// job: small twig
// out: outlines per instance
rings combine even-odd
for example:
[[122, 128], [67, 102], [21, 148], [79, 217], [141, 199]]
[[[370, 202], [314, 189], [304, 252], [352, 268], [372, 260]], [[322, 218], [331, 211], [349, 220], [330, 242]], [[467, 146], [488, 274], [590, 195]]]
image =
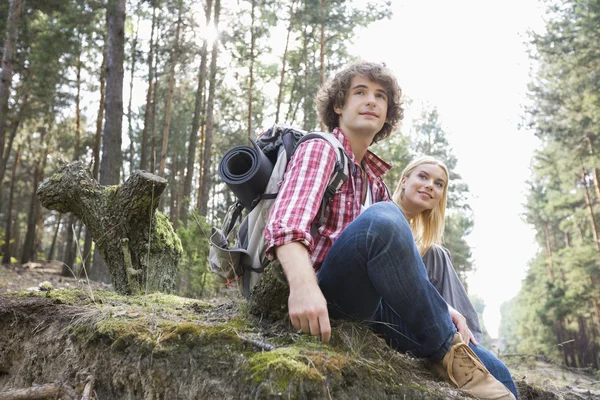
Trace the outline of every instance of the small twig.
[[237, 336], [243, 341], [251, 344], [263, 350], [268, 351], [274, 350], [276, 347], [273, 345], [265, 341], [259, 339], [249, 338], [239, 334]]
[[90, 377], [84, 388], [82, 395], [81, 400], [89, 400], [93, 385], [94, 379]]

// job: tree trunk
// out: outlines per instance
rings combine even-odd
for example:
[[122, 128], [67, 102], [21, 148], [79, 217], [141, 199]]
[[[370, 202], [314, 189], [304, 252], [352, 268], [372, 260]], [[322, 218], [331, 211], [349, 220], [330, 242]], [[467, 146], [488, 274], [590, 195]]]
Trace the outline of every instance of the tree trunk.
[[285, 84], [285, 79], [286, 67], [288, 52], [289, 45], [291, 33], [293, 27], [294, 9], [294, 5], [296, 4], [296, 0], [293, 0], [290, 6], [289, 17], [289, 21], [287, 31], [286, 42], [284, 52], [282, 58], [282, 66], [281, 70], [279, 88], [278, 92], [276, 109], [275, 124], [277, 124], [279, 120], [279, 116], [281, 104], [283, 100], [283, 92]]
[[[327, 22], [327, 0], [320, 0], [320, 15], [321, 19], [320, 30], [320, 69], [319, 78], [320, 86], [323, 86], [325, 79], [325, 56], [326, 50], [325, 27]], [[327, 129], [321, 120], [320, 125], [321, 132]]]
[[52, 241], [51, 246], [48, 253], [47, 258], [48, 261], [54, 260], [55, 255], [56, 245], [58, 237], [58, 234], [60, 230], [61, 222], [62, 218], [62, 214], [58, 212], [58, 214], [55, 231], [53, 237]]
[[247, 132], [247, 136], [251, 138], [253, 130], [252, 124], [253, 102], [254, 73], [255, 52], [255, 34], [254, 30], [255, 20], [255, 14], [256, 0], [251, 0], [251, 14], [250, 37], [250, 56], [249, 77], [248, 100]]
[[106, 93], [106, 68], [107, 48], [104, 46], [100, 77], [100, 96], [98, 112], [96, 122], [96, 131], [93, 149], [93, 168], [92, 177], [97, 180], [99, 179], [100, 151], [102, 135], [103, 122], [105, 109]]
[[101, 186], [89, 176], [82, 162], [78, 161], [63, 166], [57, 173], [44, 181], [37, 191], [38, 196], [44, 207], [61, 212], [72, 212], [85, 223], [96, 243], [102, 257], [106, 260], [116, 291], [122, 294], [132, 294], [155, 291], [171, 292], [175, 286], [178, 265], [182, 252], [181, 243], [165, 215], [155, 211], [166, 186], [166, 180], [162, 178], [144, 171], [136, 171], [122, 186]]
[[31, 90], [31, 82], [33, 78], [34, 73], [28, 72], [24, 86], [24, 92], [22, 96], [21, 104], [18, 115], [11, 125], [11, 129], [9, 137], [8, 142], [5, 147], [3, 156], [0, 155], [0, 160], [3, 160], [0, 163], [0, 185], [2, 184], [6, 170], [7, 163], [11, 152], [13, 143], [17, 133], [19, 125], [24, 118], [29, 102], [29, 97]]
[[[119, 183], [119, 176], [122, 157], [121, 149], [122, 139], [123, 95], [124, 61], [124, 28], [126, 8], [126, 0], [109, 0], [107, 6], [106, 76], [105, 118], [102, 139], [102, 153], [99, 180], [102, 185], [113, 185]], [[103, 259], [99, 257], [94, 257], [94, 265], [92, 269], [92, 277], [97, 278], [101, 277], [106, 270]]]
[[150, 170], [153, 174], [156, 170], [156, 132], [156, 111], [158, 88], [158, 83], [159, 83], [157, 70], [158, 68], [158, 58], [156, 56], [154, 66], [154, 74], [155, 78], [154, 83], [154, 88], [152, 105], [151, 118], [151, 141], [150, 164]]
[[107, 57], [106, 80], [106, 108], [104, 128], [102, 140], [102, 155], [100, 169], [100, 183], [104, 185], [110, 185], [119, 183], [119, 173], [121, 162], [122, 126], [123, 108], [124, 44], [125, 0], [109, 0], [107, 7]]
[[[130, 142], [129, 151], [129, 169], [131, 175], [134, 169], [134, 139], [132, 123], [132, 105], [133, 89], [133, 85], [135, 74], [136, 54], [140, 21], [139, 20], [139, 13], [138, 13], [135, 34], [133, 39], [132, 48], [132, 55], [130, 79], [129, 91], [128, 110], [127, 118], [128, 120], [128, 134]], [[138, 12], [139, 12], [139, 7], [141, 3], [138, 3]]]
[[202, 125], [200, 134], [201, 136], [199, 154], [200, 165], [198, 177], [198, 187], [197, 200], [196, 202], [197, 208], [196, 212], [200, 215], [200, 211], [202, 202], [202, 190], [203, 176], [204, 170], [203, 172], [204, 149], [205, 137], [206, 125]]
[[87, 271], [90, 271], [90, 267], [92, 264], [93, 259], [92, 254], [92, 239], [91, 235], [89, 231], [86, 226], [83, 251], [81, 263], [81, 268], [85, 270], [86, 274], [90, 274]]
[[21, 0], [10, 0], [6, 28], [6, 38], [4, 42], [3, 54], [0, 66], [0, 165], [3, 165], [4, 150], [6, 133], [6, 129], [8, 124], [8, 108], [12, 79], [15, 48], [17, 42], [22, 8], [22, 4]]
[[[74, 216], [71, 212], [67, 217], [66, 232], [66, 237], [63, 250], [61, 274], [63, 276], [75, 276], [75, 266], [74, 262], [76, 256], [74, 248], [73, 226], [76, 221]], [[77, 63], [77, 71], [76, 76], [77, 80], [76, 87], [76, 125], [75, 129], [76, 133], [76, 141], [73, 161], [76, 161], [81, 155], [81, 121], [80, 98], [81, 76], [81, 59], [79, 55]]]
[[164, 176], [168, 147], [168, 142], [170, 127], [170, 123], [172, 115], [172, 102], [175, 84], [175, 68], [178, 61], [178, 53], [180, 44], [179, 41], [180, 32], [182, 21], [182, 11], [183, 5], [179, 2], [178, 18], [176, 28], [175, 42], [172, 47], [167, 96], [165, 107], [165, 113], [162, 137], [161, 154], [158, 175], [160, 176]]
[[64, 247], [62, 261], [63, 263], [61, 271], [61, 276], [72, 276], [76, 277], [77, 274], [75, 270], [75, 255], [76, 257], [74, 246], [74, 225], [76, 220], [74, 213], [69, 213], [66, 225], [66, 238], [64, 243]]
[[[196, 93], [194, 114], [192, 122], [192, 127], [190, 133], [187, 158], [186, 171], [183, 188], [183, 194], [182, 203], [180, 209], [181, 220], [184, 226], [187, 226], [188, 215], [191, 197], [192, 182], [194, 173], [194, 168], [201, 118], [203, 114], [203, 95], [205, 86], [206, 76], [207, 50], [207, 40], [205, 39], [202, 46], [201, 53], [201, 62], [198, 74], [198, 80]], [[212, 0], [207, 0], [205, 11], [207, 18], [207, 27], [210, 23], [212, 8]]]
[[[206, 112], [207, 118], [206, 128], [204, 142], [201, 195], [201, 199], [199, 203], [199, 214], [202, 216], [207, 216], [210, 187], [211, 174], [210, 170], [212, 154], [212, 142], [214, 117], [213, 113], [214, 103], [214, 99], [216, 88], [216, 76], [218, 49], [218, 40], [214, 41], [212, 50], [209, 81], [210, 85], [207, 103], [207, 108]], [[214, 24], [216, 29], [218, 29], [219, 16], [220, 10], [220, 0], [216, 0], [214, 14]]]
[[15, 185], [16, 179], [16, 172], [19, 164], [19, 160], [21, 148], [21, 146], [19, 146], [15, 155], [11, 176], [11, 180], [7, 213], [6, 220], [5, 240], [3, 252], [2, 264], [9, 264], [11, 261], [11, 249], [10, 242], [12, 238], [12, 215], [14, 192]]
[[598, 233], [596, 221], [592, 203], [590, 196], [589, 189], [587, 181], [587, 174], [582, 162], [582, 181], [584, 188], [584, 195], [585, 203], [589, 211], [590, 215], [590, 220], [592, 228], [592, 233], [593, 237], [598, 253], [600, 253], [600, 243], [598, 239]]
[[35, 193], [36, 193], [36, 189], [43, 174], [42, 160], [38, 160], [34, 168], [33, 190], [30, 199], [30, 203], [29, 207], [27, 229], [21, 255], [21, 263], [24, 264], [32, 260], [34, 256], [35, 235], [36, 225], [39, 210], [38, 203]]
[[154, 65], [153, 61], [154, 57], [154, 36], [156, 24], [156, 6], [153, 5], [153, 11], [149, 53], [148, 58], [148, 87], [146, 97], [146, 105], [144, 115], [144, 125], [142, 133], [140, 163], [140, 170], [146, 170], [147, 166], [148, 150], [148, 136], [150, 128], [150, 119], [152, 114], [153, 84], [154, 77], [153, 70]]
[[[310, 62], [308, 58], [308, 41], [309, 41], [307, 29], [307, 24], [304, 24], [303, 31], [303, 58], [305, 66], [304, 71], [303, 102], [303, 128], [307, 129], [309, 113], [308, 106], [309, 86], [308, 88], [309, 76], [309, 68]], [[305, 6], [305, 12], [307, 11], [308, 3]]]
[[[600, 186], [598, 178], [598, 172], [597, 168], [593, 167], [592, 170], [593, 183], [596, 199], [600, 202]], [[590, 134], [586, 135], [586, 140], [588, 144], [588, 149], [590, 157], [591, 155], [593, 165], [597, 165], [597, 162], [595, 154], [594, 145], [594, 140]]]
[[547, 259], [548, 266], [547, 266], [550, 283], [554, 281], [554, 274], [552, 254], [552, 249], [550, 244], [549, 233], [549, 224], [546, 222], [544, 222], [544, 234]]

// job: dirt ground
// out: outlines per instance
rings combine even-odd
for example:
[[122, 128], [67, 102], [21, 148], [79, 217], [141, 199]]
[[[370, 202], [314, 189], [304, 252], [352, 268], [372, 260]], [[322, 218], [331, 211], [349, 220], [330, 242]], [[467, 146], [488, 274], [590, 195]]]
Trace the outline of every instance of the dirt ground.
[[[547, 398], [560, 399], [600, 399], [600, 375], [584, 371], [570, 370], [533, 356], [534, 357], [517, 357], [505, 359], [519, 387], [521, 398], [530, 399], [543, 399]], [[32, 263], [25, 265], [16, 264], [10, 265], [0, 265], [0, 295], [13, 292], [30, 291], [39, 291], [41, 286], [47, 282], [51, 285], [53, 289], [70, 288], [88, 291], [90, 288], [94, 290], [112, 290], [111, 285], [69, 277], [61, 276], [62, 265], [58, 263]]]
[[[88, 281], [84, 278], [78, 279], [74, 276], [65, 277], [61, 275], [62, 265], [58, 262], [33, 262], [24, 265], [18, 264], [4, 265], [0, 264], [0, 294], [39, 289], [40, 284], [44, 282], [49, 282], [54, 289], [63, 288], [69, 288], [88, 289]], [[111, 290], [111, 286], [93, 281], [89, 281], [89, 286], [94, 290]]]

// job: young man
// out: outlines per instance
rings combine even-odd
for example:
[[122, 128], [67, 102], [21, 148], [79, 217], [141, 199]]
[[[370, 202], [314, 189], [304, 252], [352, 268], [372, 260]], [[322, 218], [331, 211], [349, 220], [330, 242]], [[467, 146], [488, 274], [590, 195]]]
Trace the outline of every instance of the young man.
[[464, 318], [454, 310], [450, 311], [446, 303], [429, 281], [409, 226], [399, 208], [392, 203], [381, 176], [392, 167], [367, 150], [371, 144], [388, 137], [402, 117], [400, 90], [393, 74], [380, 63], [358, 62], [345, 68], [321, 89], [317, 97], [317, 106], [321, 119], [339, 140], [349, 155], [352, 165], [350, 176], [330, 201], [325, 210], [325, 223], [311, 236], [311, 226], [318, 216], [320, 203], [336, 163], [335, 148], [323, 140], [307, 141], [300, 145], [289, 163], [278, 195], [266, 226], [267, 255], [280, 261], [290, 286], [288, 305], [291, 322], [295, 328], [314, 335], [320, 335], [323, 342], [328, 342], [331, 334], [330, 317], [375, 321], [373, 329], [384, 336], [389, 344], [397, 350], [430, 359], [434, 367], [443, 378], [473, 395], [483, 399], [513, 399], [511, 392], [490, 374], [470, 348], [462, 341], [457, 329], [463, 330]]

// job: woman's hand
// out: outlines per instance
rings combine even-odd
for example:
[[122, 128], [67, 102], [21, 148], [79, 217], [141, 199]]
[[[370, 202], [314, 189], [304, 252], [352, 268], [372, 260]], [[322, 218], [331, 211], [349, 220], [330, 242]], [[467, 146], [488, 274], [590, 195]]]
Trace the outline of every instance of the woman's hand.
[[479, 345], [470, 329], [468, 327], [465, 317], [456, 310], [449, 305], [448, 307], [452, 322], [453, 322], [465, 343], [468, 344], [472, 341], [475, 346]]

